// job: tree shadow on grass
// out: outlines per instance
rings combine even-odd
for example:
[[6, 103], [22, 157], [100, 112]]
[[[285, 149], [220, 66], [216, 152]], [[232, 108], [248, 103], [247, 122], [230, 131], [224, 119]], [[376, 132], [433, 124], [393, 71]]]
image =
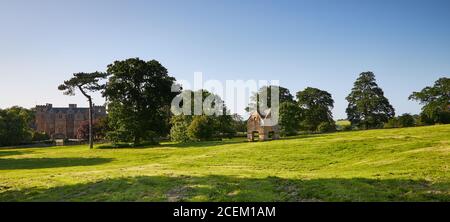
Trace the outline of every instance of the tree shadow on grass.
[[19, 159], [9, 158], [0, 158], [0, 170], [28, 169], [53, 168], [61, 167], [82, 166], [88, 166], [102, 164], [107, 163], [112, 161], [114, 159], [108, 158], [23, 158]]
[[97, 146], [96, 149], [138, 149], [161, 148], [187, 148], [206, 147], [219, 146], [232, 144], [247, 143], [247, 142], [245, 138], [240, 138], [236, 139], [227, 140], [205, 141], [193, 142], [181, 143], [177, 143], [173, 142], [157, 144], [142, 144], [135, 146], [127, 144], [118, 144], [114, 145], [110, 144], [106, 144]]
[[304, 180], [296, 179], [285, 179], [277, 177], [255, 178], [244, 178], [229, 176], [216, 176], [212, 175], [203, 177], [181, 176], [176, 177], [160, 176], [143, 176], [108, 179], [90, 183], [62, 186], [46, 189], [42, 188], [14, 189], [0, 190], [0, 201], [215, 201], [275, 201], [292, 202], [305, 201], [309, 202], [318, 201], [450, 201], [449, 183], [431, 183], [419, 180], [388, 179], [384, 180], [360, 178], [345, 179], [341, 178], [331, 178]]
[[319, 134], [302, 134], [293, 136], [283, 137], [282, 136], [281, 140], [288, 140], [299, 139], [316, 138], [325, 138], [333, 135], [329, 134], [321, 134], [317, 133]]
[[315, 138], [325, 138], [331, 135], [327, 134], [303, 134], [301, 135], [291, 136], [282, 138], [277, 140], [273, 140], [259, 141], [250, 142], [244, 137], [239, 137], [231, 139], [219, 140], [204, 141], [192, 142], [181, 143], [173, 142], [157, 144], [142, 144], [135, 146], [128, 144], [124, 143], [115, 145], [109, 144], [100, 145], [95, 148], [100, 149], [136, 149], [159, 148], [194, 148], [207, 147], [220, 146], [234, 144], [255, 143], [259, 143], [266, 142], [298, 139]]
[[17, 155], [21, 155], [29, 153], [31, 153], [31, 151], [25, 151], [9, 150], [0, 150], [0, 157], [9, 156]]
[[274, 140], [256, 141], [250, 142], [245, 138], [234, 138], [230, 140], [214, 141], [203, 141], [197, 142], [177, 143], [163, 144], [159, 145], [159, 147], [163, 147], [184, 148], [205, 147], [220, 146], [224, 145], [237, 144], [254, 143], [255, 144], [262, 143], [266, 143], [274, 141], [279, 141], [297, 139], [314, 138], [318, 137], [320, 138], [324, 138], [329, 135], [319, 134], [305, 134], [303, 135], [291, 136], [287, 137], [283, 137], [280, 139]]
[[230, 140], [216, 141], [206, 141], [196, 142], [180, 143], [162, 144], [159, 146], [164, 147], [187, 148], [194, 147], [206, 147], [217, 146], [233, 144], [256, 143], [254, 144], [261, 143], [265, 143], [275, 141], [291, 140], [296, 139], [317, 138], [324, 138], [328, 136], [330, 136], [326, 134], [304, 134], [300, 135], [286, 137], [283, 137], [279, 139], [275, 140], [258, 141], [250, 142], [245, 138], [234, 138]]
[[159, 145], [159, 147], [163, 147], [180, 148], [200, 147], [209, 147], [226, 145], [235, 144], [248, 143], [248, 141], [244, 138], [240, 138], [236, 139], [228, 140], [206, 141], [195, 142], [179, 143], [173, 143], [163, 144]]

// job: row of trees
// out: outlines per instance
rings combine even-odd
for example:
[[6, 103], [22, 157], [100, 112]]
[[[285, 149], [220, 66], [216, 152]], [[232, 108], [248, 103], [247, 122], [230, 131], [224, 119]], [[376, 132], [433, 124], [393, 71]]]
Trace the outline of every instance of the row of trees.
[[[243, 126], [240, 121], [233, 121], [233, 116], [221, 116], [172, 117], [170, 110], [171, 100], [180, 93], [171, 91], [176, 79], [168, 75], [167, 69], [156, 60], [144, 61], [137, 58], [132, 58], [122, 61], [117, 61], [107, 66], [106, 72], [76, 73], [57, 88], [67, 95], [74, 95], [78, 90], [88, 101], [90, 110], [89, 121], [83, 123], [77, 131], [78, 136], [82, 138], [88, 138], [91, 149], [95, 138], [105, 137], [114, 143], [123, 142], [129, 142], [136, 145], [142, 142], [157, 142], [157, 139], [169, 135], [172, 125], [179, 126], [180, 118], [186, 120], [183, 124], [188, 126], [189, 130], [181, 130], [187, 133], [189, 140], [202, 140], [211, 138], [230, 137], [236, 132], [237, 125]], [[16, 107], [0, 111], [0, 145], [14, 145], [31, 142], [34, 135], [41, 135], [31, 129], [34, 122], [34, 111]], [[108, 115], [107, 119], [95, 122], [92, 117], [93, 105], [91, 93], [100, 91], [105, 98], [108, 109]], [[176, 134], [176, 126], [172, 131]]]
[[423, 125], [420, 121], [420, 117], [417, 115], [413, 115], [407, 113], [400, 115], [401, 116], [391, 118], [388, 122], [384, 124], [384, 128], [397, 128], [410, 127], [419, 125]]
[[[121, 61], [116, 61], [108, 66], [105, 73], [98, 72], [90, 73], [76, 73], [73, 77], [62, 84], [58, 88], [68, 95], [73, 95], [77, 88], [89, 101], [90, 110], [92, 107], [90, 92], [100, 91], [105, 98], [108, 109], [107, 127], [101, 127], [106, 131], [105, 136], [114, 143], [123, 142], [128, 142], [136, 145], [142, 142], [157, 142], [157, 139], [170, 134], [173, 140], [179, 141], [202, 140], [215, 138], [230, 137], [234, 135], [238, 128], [242, 128], [242, 121], [240, 117], [227, 115], [219, 116], [173, 116], [170, 110], [171, 100], [180, 93], [171, 91], [176, 79], [168, 75], [167, 69], [156, 60], [144, 61], [136, 57]], [[92, 148], [94, 122], [91, 118], [88, 129], [90, 143]], [[203, 90], [203, 96], [207, 97], [210, 93]], [[101, 84], [101, 81], [107, 79], [106, 83]]]
[[[106, 72], [78, 73], [58, 87], [62, 91], [68, 95], [73, 95], [77, 91], [81, 92], [87, 99], [92, 110], [91, 92], [101, 92], [105, 99], [108, 109], [108, 118], [100, 123], [94, 123], [92, 118], [79, 129], [79, 133], [88, 137], [92, 148], [94, 137], [105, 137], [115, 143], [122, 142], [138, 144], [144, 141], [157, 143], [157, 139], [169, 135], [173, 140], [181, 142], [223, 138], [233, 136], [236, 132], [245, 131], [245, 123], [240, 116], [235, 115], [215, 116], [173, 116], [170, 110], [171, 100], [180, 93], [171, 91], [176, 79], [168, 75], [167, 69], [156, 60], [144, 61], [137, 58], [132, 58], [115, 62], [107, 66]], [[279, 121], [282, 134], [291, 135], [299, 131], [316, 132], [328, 132], [336, 129], [331, 110], [334, 105], [334, 101], [330, 93], [320, 89], [309, 87], [295, 94], [295, 98], [286, 88], [280, 87], [280, 104]], [[355, 82], [351, 92], [347, 97], [348, 105], [346, 112], [353, 128], [364, 129], [379, 128], [384, 126], [391, 127], [411, 126], [411, 119], [407, 114], [395, 118], [395, 110], [384, 95], [383, 90], [376, 84], [375, 75], [371, 72], [365, 72], [360, 74]], [[450, 123], [449, 103], [450, 99], [450, 79], [445, 77], [436, 81], [434, 85], [412, 94], [409, 99], [417, 101], [424, 105], [419, 119], [414, 117], [414, 124], [420, 122], [425, 124]], [[34, 120], [32, 111], [17, 107], [0, 110], [0, 145], [12, 145], [31, 141], [46, 136], [32, 131], [32, 125]], [[252, 97], [253, 105], [264, 102], [270, 107], [270, 94], [271, 86], [263, 87]], [[258, 95], [266, 91], [269, 96], [268, 101], [260, 101]], [[203, 97], [211, 95], [208, 91], [204, 93]], [[219, 108], [229, 112], [225, 106]]]
[[[234, 115], [190, 116], [184, 115], [172, 116], [170, 112], [170, 101], [179, 93], [171, 91], [171, 86], [175, 83], [175, 78], [169, 76], [166, 68], [154, 60], [146, 62], [137, 58], [133, 58], [122, 61], [117, 61], [107, 66], [107, 74], [97, 72], [75, 74], [73, 78], [60, 87], [61, 90], [66, 90], [66, 94], [73, 94], [73, 90], [78, 87], [91, 104], [90, 96], [84, 91], [94, 91], [101, 90], [108, 104], [109, 118], [106, 136], [114, 142], [122, 141], [137, 144], [143, 140], [152, 142], [156, 138], [169, 134], [172, 140], [181, 142], [222, 138], [234, 136], [237, 131], [245, 131], [245, 123], [240, 116]], [[370, 72], [362, 72], [356, 80], [350, 93], [346, 98], [348, 105], [346, 112], [352, 128], [361, 129], [367, 129], [387, 127], [404, 127], [422, 124], [449, 123], [449, 78], [442, 78], [437, 81], [434, 86], [425, 88], [419, 92], [414, 92], [408, 99], [420, 101], [424, 106], [419, 119], [405, 113], [399, 117], [395, 117], [395, 110], [384, 95], [383, 90], [377, 85], [374, 73]], [[293, 135], [299, 131], [314, 132], [330, 132], [337, 129], [331, 111], [334, 106], [334, 101], [330, 93], [320, 89], [309, 87], [296, 93], [295, 99], [287, 88], [279, 87], [280, 99], [279, 121], [282, 135]], [[252, 97], [252, 105], [258, 107], [261, 102], [270, 107], [272, 85], [260, 88]], [[103, 85], [98, 84], [99, 80], [109, 76], [108, 83]], [[209, 92], [203, 91], [202, 100], [211, 95]], [[267, 100], [260, 100], [260, 94], [268, 95]], [[229, 113], [225, 106], [213, 108], [223, 108], [225, 113]], [[193, 99], [194, 92], [183, 92], [191, 94]], [[193, 102], [190, 106], [193, 113]], [[214, 95], [220, 101], [222, 99]]]
[[[296, 100], [294, 100], [288, 89], [281, 87], [280, 90], [284, 95], [280, 97], [280, 126], [282, 135], [291, 135], [295, 134], [299, 131], [314, 132], [329, 132], [337, 130], [332, 114], [332, 110], [334, 106], [334, 101], [331, 94], [326, 91], [320, 89], [309, 87], [296, 93]], [[377, 128], [381, 127], [390, 119], [394, 117], [395, 113], [394, 109], [385, 96], [381, 88], [377, 84], [373, 72], [365, 72], [360, 74], [355, 82], [351, 92], [346, 98], [348, 102], [348, 106], [346, 110], [349, 120], [353, 127], [362, 129]]]
[[444, 77], [437, 80], [433, 86], [429, 86], [418, 92], [413, 92], [407, 99], [420, 102], [423, 106], [420, 116], [413, 116], [409, 114], [403, 114], [399, 117], [395, 117], [395, 110], [384, 95], [382, 89], [376, 84], [373, 72], [363, 72], [359, 77], [354, 84], [352, 91], [346, 99], [349, 103], [347, 110], [348, 119], [353, 125], [363, 129], [376, 128], [382, 128], [387, 122], [389, 127], [405, 127], [417, 125], [446, 124], [450, 123], [450, 78]]
[[[176, 79], [168, 75], [167, 69], [156, 60], [144, 61], [137, 58], [132, 58], [122, 61], [117, 61], [107, 66], [106, 72], [82, 73], [76, 73], [73, 78], [66, 81], [61, 85], [58, 88], [68, 95], [73, 95], [77, 88], [87, 99], [89, 103], [90, 113], [92, 109], [92, 101], [89, 92], [100, 91], [105, 98], [108, 109], [108, 131], [105, 136], [113, 142], [131, 142], [135, 144], [139, 144], [143, 141], [155, 142], [156, 138], [166, 135], [170, 129], [170, 103], [172, 98], [178, 94], [170, 90]], [[90, 114], [89, 127], [89, 137], [90, 147], [93, 148], [93, 122], [92, 117]], [[101, 82], [108, 77], [107, 84]]]
[[[334, 106], [334, 101], [330, 93], [316, 88], [308, 87], [303, 90], [296, 93], [296, 100], [294, 100], [292, 95], [290, 95], [288, 89], [280, 87], [280, 92], [284, 92], [285, 96], [280, 98], [280, 104], [279, 115], [280, 133], [283, 135], [295, 135], [298, 131], [317, 132], [327, 132], [335, 130], [335, 125], [331, 111]], [[262, 90], [267, 90], [263, 88]]]
[[[377, 85], [374, 73], [370, 72], [362, 72], [356, 80], [350, 93], [346, 98], [348, 105], [346, 110], [347, 118], [351, 122], [350, 129], [363, 129], [386, 128], [407, 127], [419, 125], [427, 125], [439, 123], [445, 124], [450, 123], [450, 79], [445, 77], [440, 79], [435, 82], [434, 86], [426, 87], [421, 91], [412, 93], [409, 99], [419, 101], [423, 106], [421, 114], [413, 116], [409, 114], [405, 114], [395, 117], [395, 110], [388, 100], [384, 95], [383, 90]], [[336, 130], [336, 126], [332, 116], [332, 110], [334, 102], [330, 93], [316, 88], [308, 87], [302, 91], [296, 92], [296, 99], [291, 95], [288, 89], [280, 87], [280, 126], [282, 135], [291, 135], [295, 134], [299, 131], [314, 132], [330, 132]], [[264, 87], [257, 93], [260, 94], [269, 91], [271, 87]], [[263, 102], [258, 100], [259, 96], [253, 96], [254, 103]]]

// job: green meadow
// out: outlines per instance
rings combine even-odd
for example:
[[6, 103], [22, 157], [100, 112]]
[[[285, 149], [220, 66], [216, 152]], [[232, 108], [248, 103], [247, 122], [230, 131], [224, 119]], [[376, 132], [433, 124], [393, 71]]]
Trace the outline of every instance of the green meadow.
[[450, 201], [450, 125], [433, 126], [397, 129], [386, 129], [297, 136], [275, 141], [249, 143], [243, 138], [221, 141], [184, 144], [164, 143], [157, 146], [109, 149], [101, 148], [89, 149], [86, 145], [58, 147], [20, 148], [0, 148], [0, 201]]

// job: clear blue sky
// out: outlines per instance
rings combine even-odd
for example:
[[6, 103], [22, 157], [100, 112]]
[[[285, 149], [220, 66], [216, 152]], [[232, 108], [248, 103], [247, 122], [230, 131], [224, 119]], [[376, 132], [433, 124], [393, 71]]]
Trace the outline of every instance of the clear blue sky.
[[[192, 1], [188, 0], [170, 1], [38, 1], [0, 0], [0, 108], [16, 105], [28, 107], [49, 102], [59, 106], [75, 103], [86, 106], [86, 102], [81, 94], [73, 97], [63, 96], [56, 86], [76, 72], [104, 71], [106, 66], [113, 61], [133, 57], [159, 60], [178, 79], [191, 79], [195, 71], [202, 71], [206, 79], [279, 79], [282, 86], [289, 88], [293, 94], [309, 86], [329, 91], [335, 100], [334, 117], [345, 118], [346, 98], [358, 73], [369, 70], [374, 72], [380, 85], [399, 115], [404, 112], [419, 113], [420, 105], [406, 99], [411, 92], [432, 84], [439, 77], [450, 76], [450, 1], [394, 1], [372, 0], [344, 1], [340, 0], [318, 1]], [[94, 100], [99, 104], [104, 102], [98, 95]]]

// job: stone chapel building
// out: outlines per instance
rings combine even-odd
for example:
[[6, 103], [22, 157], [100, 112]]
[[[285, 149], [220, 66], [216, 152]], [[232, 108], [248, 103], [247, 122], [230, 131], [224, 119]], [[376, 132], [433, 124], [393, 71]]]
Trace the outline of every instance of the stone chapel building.
[[271, 124], [272, 121], [271, 116], [272, 118], [271, 112], [269, 109], [266, 116], [257, 111], [252, 112], [250, 116], [247, 121], [247, 137], [249, 141], [255, 141], [257, 138], [259, 141], [263, 141], [271, 139], [279, 139], [279, 128], [278, 124]]

